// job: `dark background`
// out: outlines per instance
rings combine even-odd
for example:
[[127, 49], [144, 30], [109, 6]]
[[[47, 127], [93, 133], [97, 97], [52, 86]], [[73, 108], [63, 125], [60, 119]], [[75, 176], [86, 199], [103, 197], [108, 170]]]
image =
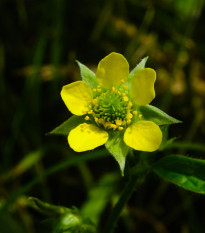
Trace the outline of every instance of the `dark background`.
[[[203, 147], [205, 136], [205, 69], [204, 65], [205, 55], [205, 14], [203, 0], [106, 0], [81, 0], [75, 1], [67, 0], [0, 0], [0, 130], [1, 134], [0, 147], [0, 205], [2, 209], [0, 217], [0, 233], [19, 233], [23, 232], [34, 233], [41, 233], [51, 232], [51, 224], [44, 215], [40, 214], [28, 206], [27, 196], [36, 196], [42, 200], [56, 205], [73, 206], [80, 208], [86, 202], [89, 190], [107, 173], [118, 174], [118, 191], [113, 191], [112, 200], [120, 193], [120, 189], [126, 182], [126, 177], [122, 178], [117, 164], [111, 156], [99, 159], [71, 167], [60, 168], [38, 179], [39, 175], [78, 155], [69, 149], [66, 138], [46, 136], [47, 133], [71, 116], [60, 97], [60, 92], [63, 85], [80, 79], [80, 73], [76, 63], [76, 59], [95, 71], [98, 63], [103, 57], [114, 51], [123, 54], [129, 62], [131, 70], [144, 56], [150, 56], [146, 65], [157, 71], [156, 97], [152, 103], [172, 116], [183, 121], [183, 124], [171, 126], [170, 131], [170, 137], [175, 137], [184, 147], [180, 149], [173, 148], [162, 153], [178, 153], [197, 158], [204, 159], [204, 150], [190, 150], [191, 146], [200, 143]], [[127, 209], [115, 232], [158, 232], [203, 233], [205, 228], [205, 206], [204, 197], [181, 189], [153, 175], [148, 177], [147, 182], [133, 195], [128, 204]], [[109, 214], [109, 203], [103, 212], [100, 223], [101, 230], [107, 219], [106, 210]], [[96, 149], [96, 154], [100, 153], [104, 148]]]

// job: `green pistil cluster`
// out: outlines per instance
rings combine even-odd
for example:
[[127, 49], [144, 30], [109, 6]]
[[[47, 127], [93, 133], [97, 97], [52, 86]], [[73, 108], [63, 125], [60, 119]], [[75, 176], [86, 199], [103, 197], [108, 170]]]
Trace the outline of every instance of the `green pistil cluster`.
[[115, 124], [117, 119], [123, 121], [126, 119], [128, 104], [128, 102], [123, 100], [123, 96], [121, 94], [121, 96], [116, 92], [110, 91], [112, 90], [107, 90], [107, 91], [103, 93], [98, 97], [97, 98], [97, 103], [98, 104], [94, 105], [93, 110], [95, 114], [95, 118], [96, 116], [99, 120], [101, 118], [108, 122]]
[[[96, 123], [103, 126], [107, 129], [111, 129], [116, 130], [114, 129], [122, 130], [126, 125], [131, 123], [132, 113], [131, 114], [132, 107], [132, 103], [127, 96], [125, 92], [121, 92], [114, 87], [110, 90], [106, 90], [104, 93], [98, 85], [98, 88], [93, 90], [97, 95], [95, 99], [93, 101], [93, 105], [92, 110], [91, 110], [87, 113], [92, 115]], [[128, 86], [125, 86], [124, 90], [127, 90]], [[89, 119], [89, 117], [86, 118]]]

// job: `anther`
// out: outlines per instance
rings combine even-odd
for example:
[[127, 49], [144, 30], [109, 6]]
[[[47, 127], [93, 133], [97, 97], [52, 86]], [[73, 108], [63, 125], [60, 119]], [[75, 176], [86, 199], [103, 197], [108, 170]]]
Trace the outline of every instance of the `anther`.
[[100, 88], [100, 85], [97, 85], [97, 88]]
[[142, 114], [139, 114], [139, 118], [141, 119], [142, 118]]
[[97, 99], [93, 99], [93, 104], [96, 105], [97, 105], [98, 101]]
[[128, 86], [124, 86], [122, 87], [126, 90], [128, 90]]
[[120, 127], [117, 128], [121, 131], [122, 129], [123, 131], [123, 127], [120, 126]]
[[137, 111], [135, 111], [131, 112], [135, 115], [137, 114]]
[[117, 119], [118, 120], [115, 120], [117, 126], [118, 126], [122, 125], [122, 121]]
[[125, 102], [129, 101], [129, 98], [126, 96], [124, 96], [123, 99]]
[[131, 108], [133, 104], [131, 103], [133, 102], [129, 102], [128, 105], [129, 108]]
[[99, 124], [103, 124], [104, 126], [105, 120], [102, 118], [101, 117], [98, 121]]
[[94, 92], [98, 91], [94, 88], [93, 91]]
[[89, 120], [89, 116], [87, 116], [83, 119], [88, 120]]
[[114, 86], [113, 85], [112, 90], [114, 92], [116, 90]]
[[130, 124], [131, 122], [130, 118], [128, 121], [127, 119], [127, 124]]
[[118, 127], [114, 124], [111, 124], [110, 127], [114, 130]]
[[88, 114], [92, 114], [93, 112], [92, 108], [89, 112], [88, 110]]
[[125, 83], [124, 79], [122, 79], [121, 82], [123, 85]]

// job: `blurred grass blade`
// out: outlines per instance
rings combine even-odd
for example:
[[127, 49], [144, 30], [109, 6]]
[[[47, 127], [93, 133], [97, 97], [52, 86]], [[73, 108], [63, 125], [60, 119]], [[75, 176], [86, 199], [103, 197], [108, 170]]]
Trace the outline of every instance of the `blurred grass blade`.
[[89, 160], [95, 160], [104, 157], [108, 155], [108, 153], [106, 149], [99, 149], [97, 150], [85, 153], [82, 153], [80, 156], [78, 153], [78, 155], [63, 161], [62, 162], [57, 164], [52, 167], [48, 168], [45, 172], [41, 173], [40, 175], [36, 177], [30, 182], [26, 185], [25, 185], [15, 193], [9, 197], [7, 201], [0, 209], [0, 213], [7, 210], [10, 205], [21, 195], [29, 191], [32, 187], [40, 182], [42, 178], [67, 168]]
[[200, 151], [205, 152], [205, 145], [197, 143], [180, 142], [175, 142], [173, 143], [172, 143], [166, 146], [166, 149], [183, 149], [196, 151]]

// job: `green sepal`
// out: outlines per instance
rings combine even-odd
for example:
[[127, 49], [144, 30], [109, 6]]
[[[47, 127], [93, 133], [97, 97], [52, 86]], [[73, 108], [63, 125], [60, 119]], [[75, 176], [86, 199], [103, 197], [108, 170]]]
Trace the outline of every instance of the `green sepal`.
[[68, 212], [67, 212], [58, 219], [55, 224], [54, 229], [52, 232], [53, 233], [97, 233], [97, 230], [95, 224], [94, 224], [90, 221], [89, 216], [86, 218], [82, 217], [81, 213], [80, 212], [77, 208], [73, 209]]
[[82, 80], [86, 82], [89, 86], [92, 89], [97, 87], [98, 83], [96, 79], [96, 77], [95, 73], [86, 66], [81, 63], [80, 62], [76, 60], [76, 61], [78, 64], [80, 69]]
[[165, 179], [179, 186], [194, 192], [198, 193], [205, 194], [205, 161], [203, 160], [191, 158], [179, 155], [169, 155], [158, 160], [155, 164], [153, 168], [153, 170], [156, 174]]
[[130, 73], [128, 79], [128, 81], [129, 83], [137, 72], [138, 71], [144, 68], [145, 68], [146, 63], [148, 59], [148, 55], [147, 57], [143, 58], [136, 66]]
[[84, 123], [85, 121], [83, 116], [78, 116], [74, 115], [72, 116], [67, 120], [57, 127], [47, 134], [50, 135], [62, 135], [67, 136], [71, 130], [78, 126], [80, 124]]
[[156, 107], [155, 107], [151, 105], [145, 105], [143, 106], [138, 106], [138, 113], [141, 113], [142, 115], [142, 119], [144, 120], [151, 121], [158, 125], [168, 125], [173, 124], [180, 123], [182, 122], [170, 116], [161, 110]]
[[126, 159], [126, 157], [129, 151], [130, 147], [129, 147], [124, 143], [123, 139], [124, 131], [111, 131], [113, 132], [109, 132], [109, 138], [105, 145], [106, 149], [108, 150], [118, 163], [120, 167], [122, 176], [124, 175], [124, 171]]

